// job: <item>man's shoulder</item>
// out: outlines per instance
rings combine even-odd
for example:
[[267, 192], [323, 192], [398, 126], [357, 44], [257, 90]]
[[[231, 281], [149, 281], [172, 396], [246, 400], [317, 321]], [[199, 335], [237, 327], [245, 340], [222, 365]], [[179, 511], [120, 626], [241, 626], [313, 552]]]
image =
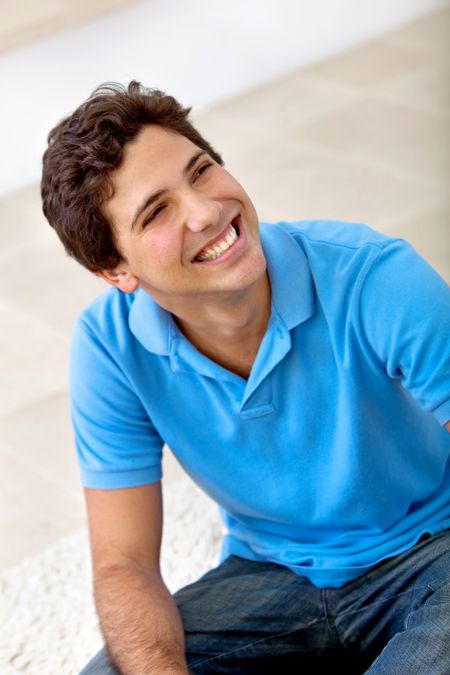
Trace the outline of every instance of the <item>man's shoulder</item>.
[[339, 287], [342, 292], [346, 293], [346, 285], [353, 285], [357, 280], [361, 281], [377, 261], [392, 244], [401, 240], [391, 238], [361, 223], [319, 219], [288, 222], [278, 222], [267, 228], [273, 232], [271, 249], [276, 256], [279, 249], [276, 241], [281, 237], [286, 237], [301, 250], [306, 258], [308, 266], [316, 284], [329, 284], [334, 288], [336, 279], [339, 276]]
[[80, 313], [76, 322], [75, 333], [83, 332], [102, 337], [102, 342], [107, 342], [117, 331], [128, 330], [128, 325], [130, 310], [134, 301], [134, 294], [126, 294], [113, 287], [109, 287], [93, 299], [89, 303]]
[[126, 294], [114, 287], [109, 286], [95, 297], [83, 308], [78, 317], [78, 321], [92, 322], [104, 320], [112, 314], [119, 314], [125, 318], [129, 313], [135, 294]]
[[130, 354], [132, 346], [140, 343], [147, 351], [159, 356], [167, 354], [168, 345], [173, 325], [173, 319], [169, 312], [160, 307], [145, 291], [139, 288], [133, 293], [124, 293], [115, 288], [110, 288], [95, 298], [81, 313], [76, 324], [72, 342], [86, 346], [95, 344], [102, 349], [114, 353], [116, 357], [121, 359]]
[[364, 224], [344, 221], [322, 219], [290, 222], [279, 222], [268, 226], [263, 238], [265, 242], [269, 241], [268, 250], [272, 264], [291, 269], [293, 264], [306, 267], [316, 290], [324, 303], [328, 303], [329, 307], [343, 309], [346, 302], [358, 297], [373, 269], [381, 264], [391, 250], [403, 250], [406, 244], [403, 240], [391, 238]]
[[298, 241], [308, 245], [324, 245], [338, 247], [346, 247], [352, 249], [357, 249], [367, 245], [373, 245], [382, 249], [392, 240], [387, 236], [362, 223], [325, 219], [316, 219], [312, 220], [288, 221], [279, 221], [275, 223], [262, 225], [284, 231]]

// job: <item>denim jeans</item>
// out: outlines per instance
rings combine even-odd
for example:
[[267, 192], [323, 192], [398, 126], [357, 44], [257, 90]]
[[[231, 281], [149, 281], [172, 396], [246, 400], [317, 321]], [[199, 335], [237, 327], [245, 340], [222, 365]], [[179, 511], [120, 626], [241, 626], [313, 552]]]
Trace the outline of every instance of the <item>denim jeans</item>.
[[[195, 582], [178, 591], [174, 596], [181, 614], [186, 633], [186, 656], [190, 671], [196, 675], [223, 673], [235, 675], [299, 674], [343, 672], [347, 675], [450, 675], [450, 529], [437, 535], [423, 539], [407, 552], [382, 562], [364, 575], [340, 588], [318, 589], [307, 580], [276, 564], [249, 561], [233, 556]], [[82, 675], [117, 675], [118, 671], [109, 662], [104, 648], [82, 671]]]

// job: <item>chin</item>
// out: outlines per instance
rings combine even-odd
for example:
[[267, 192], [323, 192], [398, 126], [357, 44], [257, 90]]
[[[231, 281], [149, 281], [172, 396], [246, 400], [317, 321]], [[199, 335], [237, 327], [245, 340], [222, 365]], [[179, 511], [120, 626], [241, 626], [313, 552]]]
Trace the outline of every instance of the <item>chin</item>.
[[255, 255], [251, 256], [251, 259], [247, 260], [245, 266], [240, 270], [239, 279], [239, 288], [243, 289], [257, 283], [267, 273], [267, 264], [262, 249]]

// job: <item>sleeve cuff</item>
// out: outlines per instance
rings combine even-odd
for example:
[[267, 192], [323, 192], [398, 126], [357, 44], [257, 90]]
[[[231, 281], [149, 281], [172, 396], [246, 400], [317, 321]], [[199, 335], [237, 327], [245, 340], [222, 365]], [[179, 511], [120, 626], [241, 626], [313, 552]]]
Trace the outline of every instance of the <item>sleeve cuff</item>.
[[443, 426], [450, 420], [450, 397], [448, 399], [432, 411], [434, 416], [435, 416], [439, 423]]
[[162, 479], [162, 470], [161, 466], [151, 467], [151, 468], [135, 470], [110, 472], [100, 471], [91, 471], [83, 467], [80, 468], [81, 480], [83, 487], [98, 489], [111, 489], [137, 487], [142, 485], [155, 483]]

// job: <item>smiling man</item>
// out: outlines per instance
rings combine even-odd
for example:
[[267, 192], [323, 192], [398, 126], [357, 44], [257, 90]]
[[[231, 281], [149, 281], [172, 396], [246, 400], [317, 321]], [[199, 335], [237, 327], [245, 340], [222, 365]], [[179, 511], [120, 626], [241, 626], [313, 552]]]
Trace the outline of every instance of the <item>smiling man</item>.
[[[387, 238], [366, 226], [332, 221], [262, 224], [245, 189], [224, 169], [221, 158], [188, 121], [188, 111], [171, 97], [133, 82], [126, 89], [116, 84], [101, 88], [50, 133], [42, 180], [44, 212], [70, 254], [111, 286], [81, 314], [72, 340], [71, 387], [73, 428], [88, 512], [93, 561], [95, 601], [107, 647], [88, 664], [83, 674], [273, 673], [277, 667], [285, 674], [342, 668], [345, 673], [447, 673], [450, 660], [450, 423], [450, 292], [444, 281], [405, 241]], [[166, 442], [188, 474], [219, 504], [226, 529], [219, 566], [171, 597], [160, 574], [159, 561], [162, 527], [161, 452]]]
[[[270, 311], [270, 290], [265, 261], [258, 235], [259, 225], [255, 210], [248, 196], [236, 180], [205, 151], [201, 151], [186, 137], [158, 125], [150, 125], [143, 128], [134, 140], [125, 147], [122, 162], [112, 178], [113, 194], [104, 207], [104, 212], [113, 229], [117, 246], [124, 258], [123, 262], [114, 269], [99, 272], [107, 281], [126, 293], [134, 293], [139, 287], [150, 295], [158, 304], [173, 315], [182, 331], [202, 351], [233, 371], [248, 376], [266, 327]], [[152, 177], [152, 169], [156, 165], [159, 171]]]

